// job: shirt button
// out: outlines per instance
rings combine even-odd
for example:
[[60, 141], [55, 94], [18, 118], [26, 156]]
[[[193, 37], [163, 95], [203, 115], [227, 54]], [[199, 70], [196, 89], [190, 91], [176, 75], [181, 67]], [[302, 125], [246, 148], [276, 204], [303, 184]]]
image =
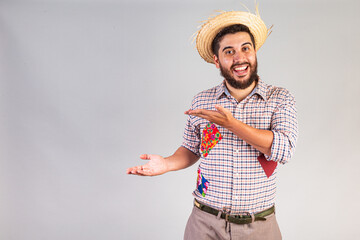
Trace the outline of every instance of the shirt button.
[[239, 178], [240, 174], [239, 173], [235, 173], [234, 176], [235, 178]]
[[235, 196], [234, 199], [237, 200], [239, 199], [239, 196]]

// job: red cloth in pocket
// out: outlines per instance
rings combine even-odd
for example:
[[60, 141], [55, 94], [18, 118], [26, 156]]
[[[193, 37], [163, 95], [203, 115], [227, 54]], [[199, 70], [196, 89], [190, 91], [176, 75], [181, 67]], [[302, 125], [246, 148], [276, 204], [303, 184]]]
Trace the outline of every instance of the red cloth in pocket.
[[267, 161], [264, 155], [262, 154], [257, 158], [261, 165], [265, 173], [268, 178], [272, 175], [277, 166], [277, 162], [273, 161]]

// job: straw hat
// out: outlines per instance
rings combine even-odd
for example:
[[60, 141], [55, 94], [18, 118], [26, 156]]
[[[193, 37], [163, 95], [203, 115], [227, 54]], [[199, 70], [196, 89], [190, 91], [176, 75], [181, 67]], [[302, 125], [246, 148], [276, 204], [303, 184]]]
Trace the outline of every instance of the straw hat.
[[262, 46], [269, 34], [269, 30], [264, 23], [260, 17], [259, 12], [256, 6], [256, 15], [249, 12], [237, 11], [222, 12], [222, 13], [214, 17], [210, 17], [201, 27], [201, 29], [197, 32], [196, 41], [196, 47], [200, 55], [203, 59], [209, 63], [214, 63], [212, 48], [211, 47], [213, 41], [216, 35], [224, 28], [231, 25], [238, 24], [242, 24], [247, 26], [254, 37], [256, 50], [257, 50]]

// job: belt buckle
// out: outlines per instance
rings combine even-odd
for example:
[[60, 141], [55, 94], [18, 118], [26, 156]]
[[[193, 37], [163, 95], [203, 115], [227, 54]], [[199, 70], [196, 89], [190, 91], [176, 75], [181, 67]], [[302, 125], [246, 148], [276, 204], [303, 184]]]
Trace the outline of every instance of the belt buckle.
[[223, 206], [223, 210], [222, 211], [225, 215], [225, 221], [228, 222], [229, 222], [229, 219], [230, 213], [225, 206], [224, 208]]

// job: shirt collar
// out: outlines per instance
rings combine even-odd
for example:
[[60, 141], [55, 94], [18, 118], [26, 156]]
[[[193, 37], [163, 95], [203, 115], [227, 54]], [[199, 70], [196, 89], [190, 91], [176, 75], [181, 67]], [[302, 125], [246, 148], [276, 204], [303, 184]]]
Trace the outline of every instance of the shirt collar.
[[225, 79], [223, 82], [216, 87], [216, 91], [215, 93], [216, 99], [220, 99], [220, 97], [224, 94], [228, 96], [230, 96], [230, 94], [228, 90], [225, 85]]
[[260, 77], [256, 86], [253, 90], [249, 95], [250, 97], [255, 94], [258, 94], [262, 99], [266, 101], [267, 98], [266, 97], [267, 94], [266, 93], [267, 86], [261, 79]]
[[[250, 98], [252, 95], [257, 94], [266, 101], [266, 93], [267, 85], [259, 78], [258, 82], [256, 86], [253, 90], [249, 95]], [[219, 99], [224, 93], [226, 96], [230, 96], [230, 94], [225, 84], [225, 79], [223, 82], [216, 87], [216, 98]]]

